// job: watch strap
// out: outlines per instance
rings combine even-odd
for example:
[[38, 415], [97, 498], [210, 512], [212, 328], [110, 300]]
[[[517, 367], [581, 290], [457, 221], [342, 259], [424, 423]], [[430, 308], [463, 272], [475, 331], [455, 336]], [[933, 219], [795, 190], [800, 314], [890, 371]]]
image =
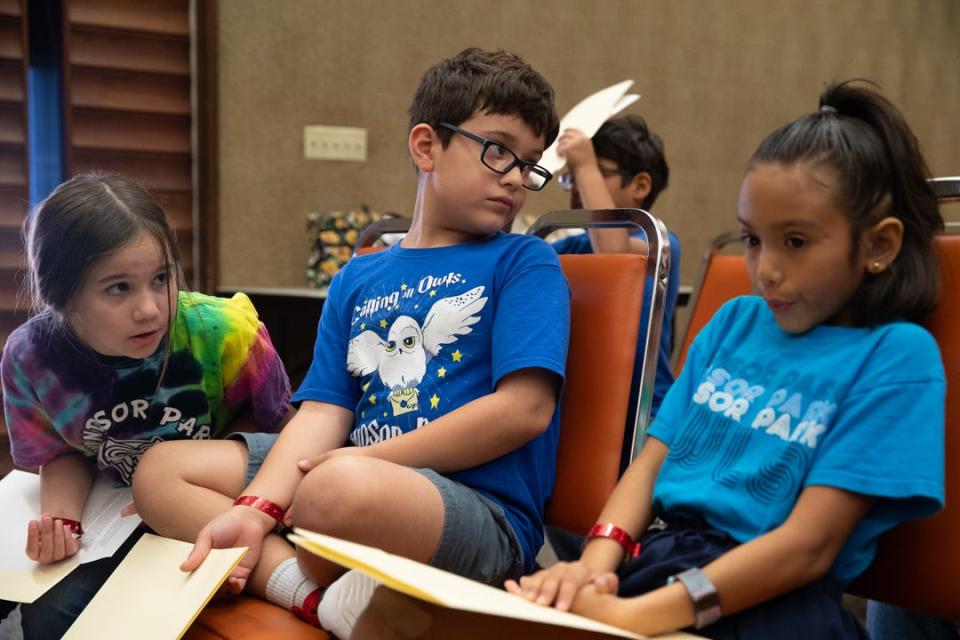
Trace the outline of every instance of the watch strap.
[[701, 569], [694, 567], [668, 578], [668, 584], [678, 581], [684, 585], [693, 603], [695, 618], [695, 628], [700, 629], [714, 623], [721, 618], [722, 614], [717, 591], [713, 584]]

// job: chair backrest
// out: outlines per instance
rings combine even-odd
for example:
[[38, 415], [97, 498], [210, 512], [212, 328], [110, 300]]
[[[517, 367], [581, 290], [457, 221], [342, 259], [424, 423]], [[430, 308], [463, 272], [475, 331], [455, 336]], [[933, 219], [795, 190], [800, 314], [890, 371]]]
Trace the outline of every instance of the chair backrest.
[[[946, 504], [944, 509], [933, 517], [902, 524], [881, 537], [874, 563], [850, 588], [854, 593], [900, 606], [955, 620], [960, 618], [960, 224], [948, 225], [947, 233], [937, 238], [937, 251], [940, 262], [941, 299], [937, 308], [924, 324], [938, 341], [946, 373], [947, 386], [945, 463], [946, 467]], [[892, 419], [909, 419], [909, 416], [892, 416]]]
[[[669, 242], [664, 224], [648, 213], [639, 210], [559, 211], [542, 216], [527, 232], [542, 237], [560, 228], [583, 227], [639, 226], [647, 233], [649, 254], [610, 254], [560, 255], [560, 260], [571, 290], [571, 331], [562, 404], [556, 483], [546, 511], [546, 524], [584, 534], [594, 522], [617, 482], [621, 468], [639, 449], [649, 419], [669, 265]], [[631, 386], [646, 276], [652, 274], [654, 283], [639, 397], [631, 397]]]
[[687, 352], [695, 337], [724, 303], [735, 297], [751, 293], [752, 287], [749, 279], [744, 256], [723, 254], [723, 249], [739, 240], [740, 233], [728, 232], [717, 237], [712, 241], [703, 258], [699, 280], [695, 288], [691, 301], [688, 321], [682, 337], [673, 355], [673, 371], [678, 376], [685, 362]]
[[384, 246], [374, 246], [374, 242], [383, 236], [391, 234], [403, 234], [408, 231], [412, 220], [408, 217], [398, 216], [396, 217], [383, 218], [372, 223], [363, 229], [359, 235], [353, 249], [353, 256], [364, 255], [382, 250]]

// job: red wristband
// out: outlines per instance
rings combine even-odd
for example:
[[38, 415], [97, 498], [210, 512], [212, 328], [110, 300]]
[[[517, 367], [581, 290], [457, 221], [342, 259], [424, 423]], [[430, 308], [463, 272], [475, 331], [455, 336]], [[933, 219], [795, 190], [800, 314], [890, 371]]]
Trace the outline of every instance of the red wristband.
[[234, 505], [239, 505], [251, 507], [260, 511], [272, 517], [277, 523], [279, 527], [284, 527], [285, 510], [276, 503], [261, 497], [253, 496], [239, 496], [234, 502]]
[[628, 557], [635, 558], [639, 556], [641, 551], [642, 546], [640, 542], [634, 540], [626, 531], [611, 523], [598, 523], [591, 528], [586, 537], [588, 541], [594, 538], [607, 538], [613, 540], [622, 546]]
[[51, 516], [55, 522], [58, 520], [71, 531], [76, 538], [79, 539], [83, 536], [84, 531], [81, 522], [77, 520], [67, 518]]

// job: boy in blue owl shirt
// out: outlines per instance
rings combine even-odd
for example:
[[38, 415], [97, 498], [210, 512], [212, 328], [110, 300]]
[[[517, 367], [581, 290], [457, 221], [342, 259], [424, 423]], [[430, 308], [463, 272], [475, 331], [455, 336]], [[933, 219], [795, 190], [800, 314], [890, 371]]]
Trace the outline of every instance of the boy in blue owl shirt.
[[[324, 618], [324, 610], [336, 617], [344, 597], [322, 592], [344, 569], [305, 553], [299, 557], [273, 530], [281, 522], [371, 545], [494, 585], [532, 570], [542, 538], [544, 504], [553, 489], [558, 428], [558, 402], [564, 374], [569, 326], [569, 291], [554, 250], [539, 239], [502, 232], [524, 204], [527, 191], [542, 189], [552, 176], [535, 162], [559, 133], [552, 89], [541, 76], [514, 54], [468, 49], [426, 71], [410, 107], [409, 151], [417, 172], [418, 189], [411, 228], [404, 240], [386, 251], [353, 259], [333, 280], [320, 322], [312, 367], [294, 398], [301, 408], [276, 441], [247, 433], [241, 441], [219, 442], [220, 455], [161, 444], [141, 462], [141, 482], [135, 484], [138, 509], [148, 523], [163, 534], [197, 542], [183, 569], [196, 568], [211, 547], [251, 546], [249, 553], [227, 582], [232, 591], [245, 588], [345, 637], [350, 630]], [[243, 477], [249, 463], [255, 466], [269, 452], [252, 481]]]

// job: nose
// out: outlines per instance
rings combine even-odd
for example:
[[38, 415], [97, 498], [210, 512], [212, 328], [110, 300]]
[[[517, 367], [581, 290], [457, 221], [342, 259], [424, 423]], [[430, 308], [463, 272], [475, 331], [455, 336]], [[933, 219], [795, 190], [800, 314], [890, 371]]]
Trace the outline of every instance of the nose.
[[500, 181], [502, 185], [517, 188], [522, 187], [523, 177], [521, 166], [517, 164], [504, 174], [501, 174], [501, 179]]
[[756, 278], [757, 284], [764, 288], [776, 287], [783, 282], [783, 272], [776, 255], [772, 251], [761, 249], [758, 254], [755, 260], [756, 266]]
[[147, 322], [155, 320], [160, 315], [160, 304], [153, 292], [145, 292], [137, 298], [133, 313], [133, 317], [136, 322]]

